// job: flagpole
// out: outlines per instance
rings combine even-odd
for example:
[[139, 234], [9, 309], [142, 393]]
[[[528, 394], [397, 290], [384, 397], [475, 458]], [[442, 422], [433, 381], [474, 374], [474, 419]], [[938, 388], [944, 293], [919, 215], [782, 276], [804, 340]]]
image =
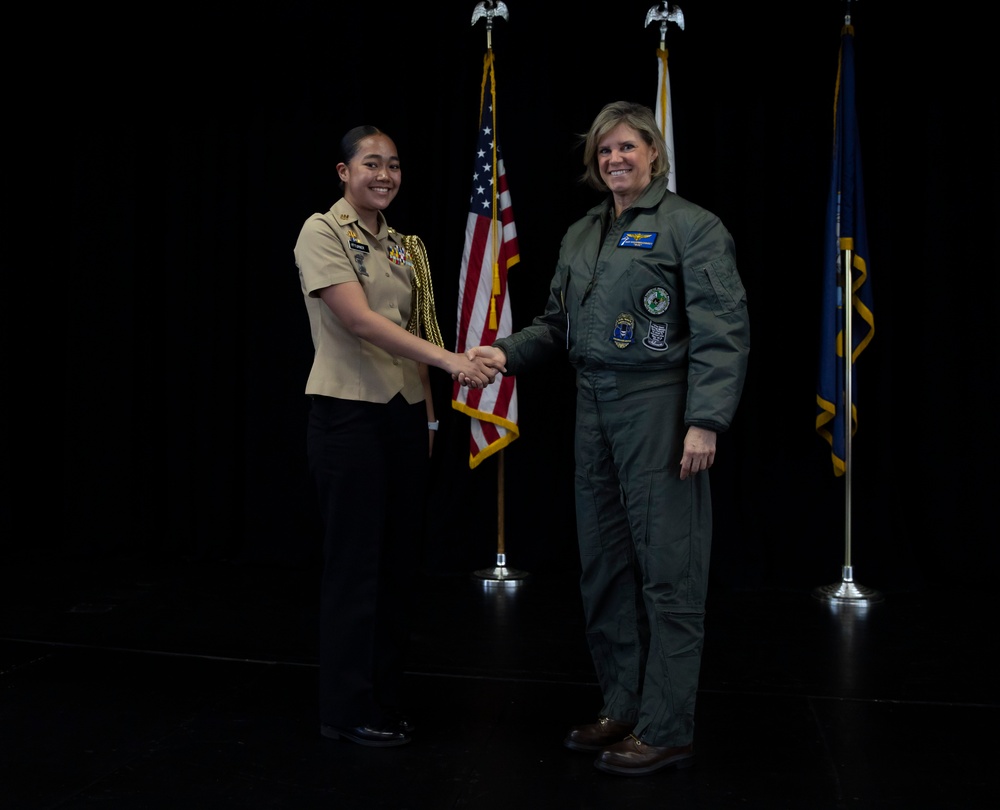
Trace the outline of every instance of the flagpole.
[[491, 568], [474, 570], [474, 576], [479, 579], [484, 580], [484, 586], [493, 583], [516, 585], [528, 576], [528, 572], [517, 569], [510, 568], [506, 565], [505, 542], [505, 525], [504, 480], [504, 450], [502, 449], [497, 453], [498, 465], [498, 545], [496, 565]]
[[[853, 274], [854, 250], [840, 243], [840, 269], [838, 275], [838, 284], [840, 291], [844, 368], [842, 389], [844, 397], [839, 404], [843, 423], [845, 496], [844, 503], [844, 558], [840, 582], [815, 588], [812, 594], [818, 599], [836, 604], [845, 603], [865, 606], [882, 600], [882, 595], [878, 591], [855, 582], [852, 561], [852, 483], [853, 463], [852, 459], [853, 431], [853, 365], [854, 345], [853, 338], [854, 282]], [[851, 25], [850, 0], [847, 0], [847, 10], [844, 23], [845, 27]]]
[[677, 193], [672, 116], [672, 105], [668, 65], [669, 54], [666, 47], [666, 36], [669, 22], [673, 22], [683, 31], [685, 26], [683, 13], [679, 6], [669, 7], [669, 3], [662, 2], [649, 8], [646, 14], [645, 28], [653, 22], [659, 22], [660, 44], [657, 52], [658, 70], [658, 84], [656, 102], [654, 111], [656, 120], [666, 145], [669, 168], [668, 175], [668, 190]]
[[866, 604], [881, 601], [882, 597], [878, 591], [855, 582], [853, 574], [851, 537], [852, 519], [852, 439], [853, 417], [852, 410], [853, 400], [853, 275], [851, 271], [853, 263], [853, 249], [841, 249], [841, 270], [838, 282], [842, 289], [842, 323], [844, 342], [844, 373], [843, 386], [844, 396], [841, 405], [845, 445], [844, 458], [845, 497], [844, 502], [844, 559], [840, 582], [815, 588], [813, 594], [817, 599], [841, 603]]
[[645, 23], [645, 27], [648, 27], [651, 22], [658, 21], [660, 24], [660, 50], [666, 50], [666, 35], [669, 22], [675, 22], [682, 31], [685, 26], [683, 13], [679, 6], [674, 5], [672, 10], [669, 9], [670, 4], [664, 0], [662, 2], [649, 8], [647, 12]]
[[[493, 568], [479, 569], [472, 573], [475, 577], [484, 581], [484, 586], [498, 584], [515, 586], [527, 576], [527, 572], [510, 568], [506, 565], [505, 540], [504, 458], [504, 448], [498, 450], [497, 485], [498, 535], [496, 564]], [[494, 16], [499, 16], [509, 21], [509, 14], [506, 4], [500, 0], [485, 0], [476, 4], [470, 24], [475, 25], [479, 19], [486, 19], [487, 51], [492, 52], [492, 29]], [[498, 240], [494, 237], [493, 244], [498, 244]]]

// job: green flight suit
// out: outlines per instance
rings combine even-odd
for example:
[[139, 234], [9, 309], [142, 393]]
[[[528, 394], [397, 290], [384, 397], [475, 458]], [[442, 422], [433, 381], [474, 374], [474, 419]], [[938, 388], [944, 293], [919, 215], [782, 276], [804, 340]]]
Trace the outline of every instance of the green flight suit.
[[679, 475], [685, 433], [690, 425], [721, 432], [730, 426], [743, 389], [749, 349], [749, 324], [745, 291], [737, 271], [732, 237], [717, 216], [669, 191], [661, 176], [615, 221], [610, 197], [571, 226], [565, 234], [545, 310], [527, 327], [495, 343], [507, 354], [507, 374], [517, 374], [563, 351], [576, 371], [575, 498], [587, 638], [605, 703], [600, 714], [635, 724], [634, 733], [651, 746], [679, 746], [692, 742], [695, 703], [701, 659], [712, 528], [712, 504], [707, 470], [681, 481]]

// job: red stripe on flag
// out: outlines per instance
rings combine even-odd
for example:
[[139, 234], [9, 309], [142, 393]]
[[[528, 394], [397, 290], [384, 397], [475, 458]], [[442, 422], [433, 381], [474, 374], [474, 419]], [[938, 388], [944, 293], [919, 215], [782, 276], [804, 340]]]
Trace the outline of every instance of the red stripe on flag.
[[[510, 303], [507, 298], [507, 271], [519, 261], [516, 231], [504, 167], [496, 139], [495, 94], [491, 93], [488, 103], [485, 90], [496, 86], [490, 82], [494, 56], [489, 52], [484, 61], [483, 92], [465, 236], [466, 242], [462, 261], [456, 335], [456, 351], [463, 352], [474, 346], [488, 346], [511, 333]], [[486, 457], [500, 450], [518, 437], [516, 388], [514, 377], [502, 376], [483, 390], [464, 388], [455, 382], [453, 386], [452, 406], [471, 417], [470, 434], [470, 467], [475, 467]]]

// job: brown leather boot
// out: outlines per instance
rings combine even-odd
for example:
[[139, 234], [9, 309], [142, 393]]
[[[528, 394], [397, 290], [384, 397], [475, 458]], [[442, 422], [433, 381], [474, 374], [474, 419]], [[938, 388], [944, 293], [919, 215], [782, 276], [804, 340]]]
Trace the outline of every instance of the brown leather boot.
[[592, 751], [605, 749], [611, 744], [621, 741], [632, 729], [631, 723], [617, 721], [603, 716], [595, 723], [572, 727], [564, 740], [565, 747], [579, 751]]

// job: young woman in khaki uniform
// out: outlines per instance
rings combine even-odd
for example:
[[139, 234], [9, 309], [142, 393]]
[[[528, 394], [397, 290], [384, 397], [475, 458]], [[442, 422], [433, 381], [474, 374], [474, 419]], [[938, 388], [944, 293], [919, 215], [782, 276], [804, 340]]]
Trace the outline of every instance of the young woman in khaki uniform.
[[482, 362], [443, 349], [433, 311], [428, 273], [421, 275], [422, 243], [415, 237], [404, 237], [389, 227], [383, 213], [400, 190], [401, 166], [394, 142], [376, 127], [364, 126], [350, 130], [341, 141], [343, 160], [336, 166], [344, 196], [328, 211], [309, 216], [293, 249], [316, 352], [305, 390], [311, 400], [307, 436], [308, 463], [316, 485], [324, 529], [320, 629], [320, 705], [322, 735], [375, 747], [402, 745], [411, 741], [412, 726], [402, 707], [402, 675], [408, 637], [408, 590], [416, 563], [428, 459], [437, 425], [430, 390], [428, 366], [436, 366], [476, 388], [491, 383], [495, 373]]

